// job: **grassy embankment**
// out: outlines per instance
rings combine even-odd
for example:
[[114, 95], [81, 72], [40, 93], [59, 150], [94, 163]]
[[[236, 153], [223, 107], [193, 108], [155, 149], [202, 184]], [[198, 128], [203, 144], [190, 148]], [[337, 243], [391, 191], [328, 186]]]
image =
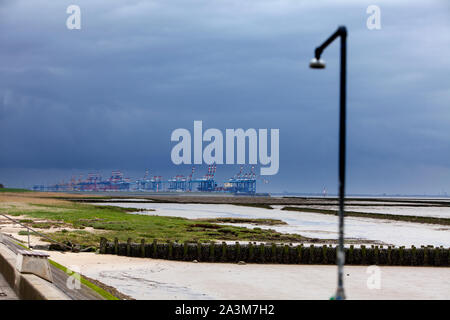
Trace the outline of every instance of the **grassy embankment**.
[[77, 273], [54, 261], [50, 259], [49, 258], [49, 263], [55, 267], [63, 271], [67, 274], [69, 274], [77, 278], [83, 284], [88, 287], [92, 290], [96, 292], [104, 298], [104, 299], [109, 300], [120, 300], [120, 299], [109, 292], [101, 288], [85, 278], [85, 277]]
[[[78, 279], [79, 279], [80, 282], [99, 294], [104, 298], [107, 300], [120, 300], [119, 298], [115, 296], [111, 293], [104, 289], [98, 286], [91, 281], [89, 281], [86, 277], [81, 275], [50, 259], [48, 259], [49, 263], [55, 267], [63, 271], [67, 274], [71, 275]], [[15, 243], [20, 246], [26, 250], [30, 250], [29, 248], [18, 242]], [[95, 280], [93, 280], [99, 283], [101, 283]]]
[[[45, 234], [55, 240], [62, 242], [69, 241], [74, 244], [79, 244], [85, 246], [98, 246], [100, 237], [111, 239], [116, 237], [121, 241], [126, 241], [129, 237], [135, 240], [140, 239], [164, 241], [198, 241], [205, 242], [213, 240], [248, 241], [262, 241], [295, 242], [314, 240], [296, 234], [283, 234], [270, 230], [258, 228], [252, 229], [234, 226], [225, 226], [217, 223], [224, 222], [233, 223], [274, 224], [282, 223], [280, 221], [265, 219], [253, 219], [228, 221], [221, 219], [216, 221], [211, 219], [207, 221], [193, 220], [183, 218], [132, 214], [128, 212], [138, 210], [111, 206], [100, 206], [59, 200], [55, 202], [43, 203], [33, 203], [33, 199], [28, 196], [26, 206], [14, 204], [4, 207], [2, 211], [14, 216], [22, 216], [21, 221], [32, 227], [43, 229]], [[51, 232], [51, 227], [57, 227], [61, 230]], [[13, 199], [18, 202], [19, 197]]]
[[[435, 224], [442, 225], [450, 225], [450, 218], [442, 218], [421, 216], [401, 215], [390, 214], [376, 213], [370, 213], [349, 211], [345, 211], [345, 216], [378, 219], [383, 219], [388, 220], [421, 223]], [[316, 213], [332, 215], [337, 215], [339, 210], [321, 209], [314, 208], [296, 207], [287, 206], [282, 208], [282, 210], [289, 211], [309, 212]]]

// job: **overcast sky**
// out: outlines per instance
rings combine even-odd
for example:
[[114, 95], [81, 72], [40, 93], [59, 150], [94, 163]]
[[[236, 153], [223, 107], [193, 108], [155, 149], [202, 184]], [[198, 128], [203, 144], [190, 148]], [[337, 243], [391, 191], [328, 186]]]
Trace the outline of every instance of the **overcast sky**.
[[[203, 120], [203, 128], [276, 128], [280, 129], [280, 169], [277, 175], [268, 177], [269, 184], [258, 184], [258, 191], [321, 192], [324, 185], [331, 193], [337, 190], [339, 45], [334, 43], [323, 53], [328, 68], [319, 71], [307, 68], [315, 47], [321, 44], [341, 23], [348, 27], [348, 193], [439, 194], [450, 190], [450, 6], [446, 1], [387, 1], [213, 0], [70, 0], [0, 0], [0, 182], [10, 186], [30, 186], [36, 183], [53, 183], [77, 175], [99, 170], [106, 176], [111, 169], [119, 169], [134, 177], [142, 176], [147, 167], [153, 175], [190, 174], [190, 165], [175, 166], [170, 162], [171, 132], [178, 127], [193, 130], [193, 120]], [[67, 7], [73, 3], [81, 7], [81, 30], [67, 30]], [[366, 8], [373, 3], [381, 7], [381, 30], [368, 30]], [[223, 181], [239, 170], [238, 165], [217, 168], [219, 181]]]

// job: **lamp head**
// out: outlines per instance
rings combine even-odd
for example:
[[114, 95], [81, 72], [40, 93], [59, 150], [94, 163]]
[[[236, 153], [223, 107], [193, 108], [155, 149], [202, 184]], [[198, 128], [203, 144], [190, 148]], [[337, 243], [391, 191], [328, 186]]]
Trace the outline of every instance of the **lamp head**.
[[324, 69], [326, 66], [325, 61], [321, 59], [313, 58], [310, 62], [309, 66], [313, 69]]

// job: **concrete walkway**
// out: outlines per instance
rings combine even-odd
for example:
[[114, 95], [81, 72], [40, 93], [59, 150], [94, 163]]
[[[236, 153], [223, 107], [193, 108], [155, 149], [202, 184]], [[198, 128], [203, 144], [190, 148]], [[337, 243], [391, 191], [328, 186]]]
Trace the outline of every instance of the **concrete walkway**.
[[[40, 285], [39, 287], [42, 292], [46, 293], [49, 298], [79, 300], [103, 300], [104, 298], [99, 294], [85, 285], [80, 283], [80, 286], [69, 286], [68, 284], [72, 283], [72, 280], [68, 278], [72, 275], [68, 274], [52, 265], [49, 266], [53, 277], [53, 283], [47, 283], [44, 279], [44, 282], [48, 288], [46, 289]], [[3, 234], [2, 243], [0, 243], [0, 249], [4, 250], [5, 255], [7, 251], [12, 257], [15, 262], [15, 256], [19, 250], [23, 250], [23, 248], [16, 243], [13, 239]], [[0, 272], [0, 276], [4, 279], [3, 275]], [[43, 281], [40, 277], [38, 281]], [[28, 277], [31, 275], [24, 275]], [[1, 287], [0, 292], [3, 291]], [[0, 286], [2, 283], [0, 280]], [[1, 300], [1, 293], [0, 298]]]
[[19, 300], [17, 296], [9, 285], [4, 278], [2, 274], [0, 274], [0, 301], [5, 300]]

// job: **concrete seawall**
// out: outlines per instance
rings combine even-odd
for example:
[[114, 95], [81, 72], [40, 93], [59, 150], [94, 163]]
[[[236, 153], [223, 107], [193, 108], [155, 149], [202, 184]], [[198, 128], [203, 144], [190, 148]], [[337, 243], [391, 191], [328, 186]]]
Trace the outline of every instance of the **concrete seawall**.
[[1, 242], [0, 244], [0, 272], [19, 298], [23, 300], [69, 300], [70, 298], [55, 286], [51, 283], [33, 274], [23, 274], [16, 270], [16, 263], [17, 255]]

